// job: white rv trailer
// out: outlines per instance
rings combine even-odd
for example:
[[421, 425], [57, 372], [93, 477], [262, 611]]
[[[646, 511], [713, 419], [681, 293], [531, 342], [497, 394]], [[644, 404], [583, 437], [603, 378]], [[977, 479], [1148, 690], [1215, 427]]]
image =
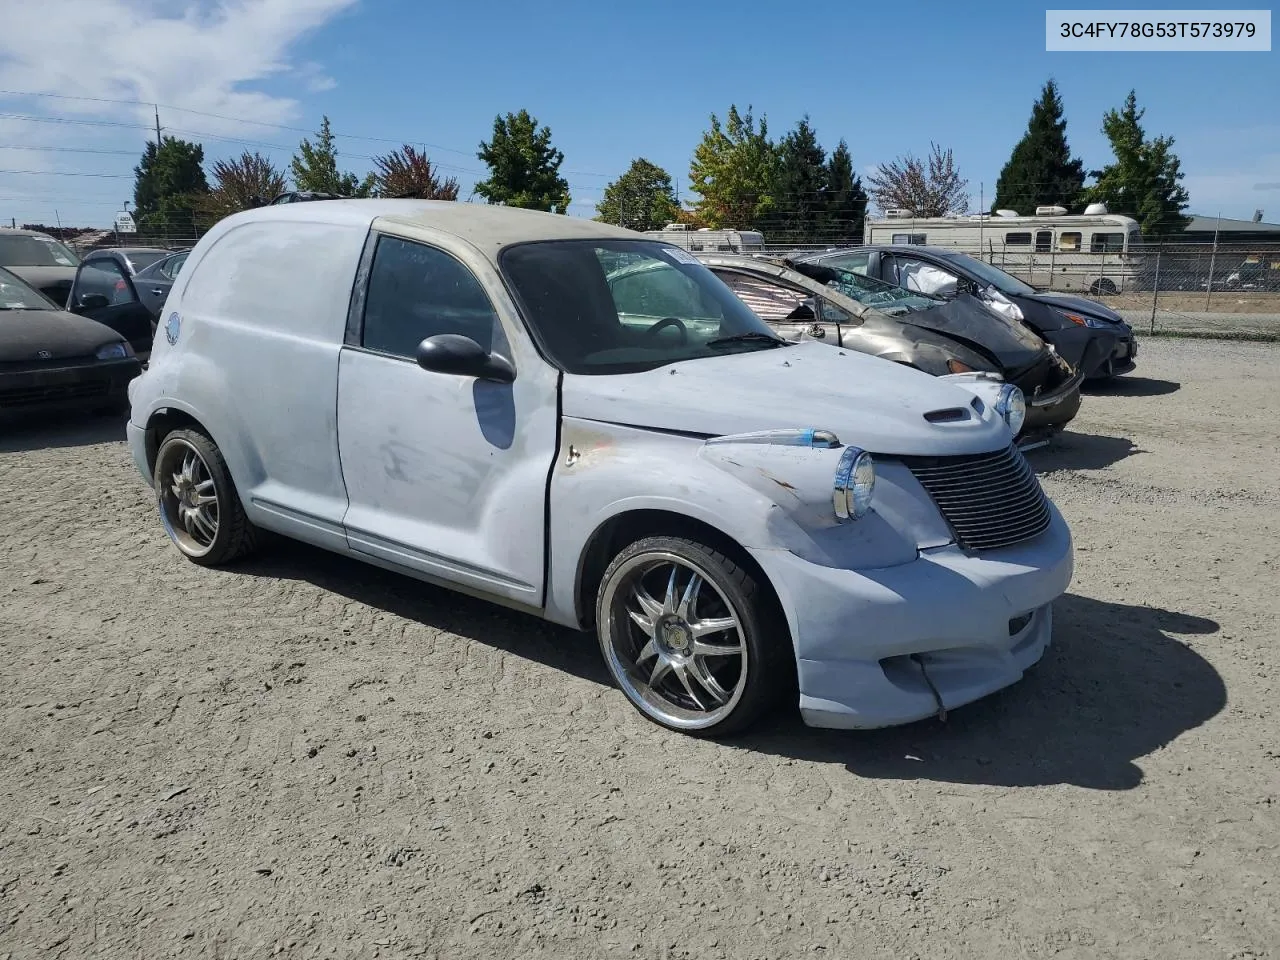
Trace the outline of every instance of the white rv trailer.
[[1136, 289], [1143, 271], [1140, 224], [1130, 217], [1108, 213], [1104, 204], [1091, 204], [1082, 215], [1068, 215], [1064, 206], [1038, 207], [1034, 216], [1022, 216], [1011, 210], [999, 210], [994, 214], [936, 218], [916, 218], [906, 211], [889, 209], [882, 218], [866, 218], [864, 244], [918, 244], [958, 250], [987, 261], [1039, 288], [1063, 291], [1087, 291], [1095, 295]]
[[764, 250], [764, 239], [762, 234], [756, 231], [714, 230], [707, 228], [690, 229], [686, 224], [668, 223], [662, 230], [646, 231], [644, 235], [675, 245], [692, 252], [756, 252]]

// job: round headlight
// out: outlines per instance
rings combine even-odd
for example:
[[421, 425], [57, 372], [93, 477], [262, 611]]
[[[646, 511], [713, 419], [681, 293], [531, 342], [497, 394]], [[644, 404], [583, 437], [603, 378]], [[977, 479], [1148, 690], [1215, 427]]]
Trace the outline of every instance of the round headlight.
[[1001, 389], [996, 406], [996, 411], [1008, 425], [1015, 436], [1020, 432], [1024, 423], [1026, 414], [1026, 407], [1024, 395], [1018, 387], [1012, 384], [1005, 384]]
[[838, 522], [846, 522], [859, 519], [870, 510], [875, 482], [875, 468], [871, 455], [855, 447], [847, 447], [842, 453], [835, 477], [833, 498], [834, 512]]

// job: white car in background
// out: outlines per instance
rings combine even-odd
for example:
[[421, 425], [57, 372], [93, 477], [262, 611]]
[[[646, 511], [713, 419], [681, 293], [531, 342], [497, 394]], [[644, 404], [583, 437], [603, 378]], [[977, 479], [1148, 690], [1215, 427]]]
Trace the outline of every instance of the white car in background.
[[[780, 339], [690, 253], [639, 234], [580, 219], [491, 206], [405, 200], [335, 200], [264, 207], [224, 219], [198, 242], [172, 288], [148, 369], [133, 385], [129, 440], [138, 468], [155, 492], [162, 522], [178, 549], [197, 564], [227, 564], [256, 548], [258, 530], [269, 530], [595, 633], [614, 680], [642, 714], [671, 729], [712, 736], [742, 730], [784, 698], [815, 726], [866, 728], [917, 720], [963, 704], [1016, 681], [1051, 642], [1051, 605], [1072, 579], [1072, 542], [1067, 526], [1012, 441], [1020, 397], [1002, 388], [1000, 408], [959, 385], [852, 351]], [[619, 302], [607, 281], [611, 274], [648, 261], [658, 265]]]

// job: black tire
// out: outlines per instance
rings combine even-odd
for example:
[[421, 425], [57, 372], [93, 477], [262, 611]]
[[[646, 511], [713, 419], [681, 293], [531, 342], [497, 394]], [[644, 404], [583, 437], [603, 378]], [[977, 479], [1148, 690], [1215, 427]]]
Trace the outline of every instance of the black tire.
[[[163, 524], [175, 546], [192, 562], [205, 566], [224, 565], [246, 557], [257, 549], [260, 533], [246, 515], [223, 456], [214, 441], [199, 429], [185, 428], [172, 431], [162, 441], [156, 455], [153, 483]], [[213, 533], [209, 534], [209, 528], [194, 522], [188, 524], [182, 518], [181, 506], [192, 512], [204, 511], [208, 523], [208, 502], [192, 507], [174, 490], [175, 482], [183, 483], [176, 470], [187, 462], [189, 453], [196, 453], [203, 468], [191, 481], [191, 492], [203, 485], [205, 479], [212, 481], [212, 495], [214, 499]]]
[[1092, 283], [1090, 287], [1090, 293], [1095, 296], [1102, 295], [1112, 295], [1117, 293], [1117, 288], [1114, 282], [1108, 279], [1101, 279]]
[[[768, 714], [786, 694], [795, 692], [795, 661], [788, 628], [770, 592], [733, 558], [700, 542], [682, 537], [660, 536], [638, 540], [621, 550], [605, 570], [596, 597], [596, 631], [604, 659], [618, 687], [644, 716], [667, 729], [707, 738], [723, 737], [742, 732]], [[645, 577], [667, 578], [663, 565], [698, 576], [714, 588], [714, 596], [697, 593], [682, 614], [650, 614], [653, 634], [626, 611], [644, 606], [626, 604], [636, 583], [645, 588]], [[642, 677], [651, 671], [643, 651], [655, 646], [653, 678], [660, 662], [668, 663], [668, 670], [654, 687]], [[731, 695], [712, 709], [703, 708], [697, 695], [713, 705], [717, 694], [697, 678], [709, 674], [719, 692]], [[686, 657], [663, 639], [674, 634], [679, 645], [683, 629], [687, 628]], [[735, 626], [697, 636], [693, 630], [734, 619]], [[742, 648], [746, 654], [699, 656], [698, 651], [709, 648], [726, 651]], [[674, 697], [661, 691], [669, 684], [674, 687], [679, 677], [688, 696], [676, 689]], [[711, 616], [694, 616], [704, 602]], [[676, 575], [677, 594], [689, 585]], [[732, 692], [722, 686], [727, 677], [733, 681]], [[678, 669], [670, 665], [682, 659], [685, 664]], [[696, 670], [690, 661], [701, 660]], [[648, 590], [647, 599], [657, 601]]]

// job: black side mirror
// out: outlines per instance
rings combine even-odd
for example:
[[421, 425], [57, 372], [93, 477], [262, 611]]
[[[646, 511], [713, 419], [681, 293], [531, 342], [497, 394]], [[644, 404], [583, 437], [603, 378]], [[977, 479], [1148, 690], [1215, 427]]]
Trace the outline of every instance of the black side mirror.
[[104, 308], [110, 305], [110, 301], [104, 294], [85, 293], [78, 298], [78, 305], [81, 309], [92, 310]]
[[419, 366], [429, 371], [503, 383], [511, 383], [515, 378], [515, 370], [510, 361], [498, 354], [490, 354], [473, 339], [457, 334], [441, 334], [423, 340], [417, 348], [416, 359]]

